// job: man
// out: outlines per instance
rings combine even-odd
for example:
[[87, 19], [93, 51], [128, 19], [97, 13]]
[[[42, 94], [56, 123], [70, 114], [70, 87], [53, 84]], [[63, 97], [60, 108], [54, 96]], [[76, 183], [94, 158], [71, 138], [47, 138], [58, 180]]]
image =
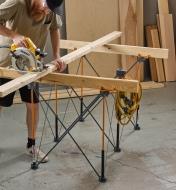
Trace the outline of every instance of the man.
[[[57, 12], [57, 11], [63, 0], [7, 0], [2, 4], [0, 6], [0, 34], [2, 37], [0, 44], [1, 45], [11, 44], [14, 43], [19, 46], [26, 47], [25, 37], [29, 37], [33, 41], [36, 46], [42, 50], [44, 49], [48, 32], [50, 32], [52, 48], [53, 50], [53, 57], [55, 61], [55, 64], [60, 72], [64, 71], [65, 65], [61, 60], [59, 51], [60, 47], [59, 45], [60, 39], [60, 34], [59, 29], [62, 24], [60, 17], [53, 12]], [[26, 103], [26, 107], [27, 111], [26, 116], [26, 120], [28, 131], [27, 150], [29, 154], [33, 155], [35, 151], [38, 155], [40, 160], [45, 154], [40, 150], [33, 150], [31, 146], [35, 145], [35, 140], [36, 136], [35, 134], [38, 123], [39, 107], [39, 101], [37, 96], [34, 92], [33, 96], [33, 100], [34, 104], [32, 104], [31, 99], [31, 90], [26, 86], [20, 89], [20, 93], [22, 101]], [[9, 66], [11, 63], [11, 59], [9, 53], [6, 49], [0, 49], [0, 66], [3, 67]], [[10, 107], [13, 103], [13, 99], [15, 92], [3, 98], [0, 98], [0, 107]], [[9, 81], [8, 79], [0, 79], [0, 85], [1, 85]], [[32, 123], [32, 109], [35, 108], [35, 115]], [[47, 162], [48, 158], [46, 157], [42, 162]], [[35, 131], [33, 135], [33, 133], [33, 126]]]

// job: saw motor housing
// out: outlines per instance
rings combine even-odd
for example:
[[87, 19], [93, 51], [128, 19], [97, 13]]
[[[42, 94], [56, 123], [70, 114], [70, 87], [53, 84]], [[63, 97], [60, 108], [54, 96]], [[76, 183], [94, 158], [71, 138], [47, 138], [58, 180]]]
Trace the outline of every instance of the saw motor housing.
[[35, 45], [30, 38], [25, 38], [25, 43], [26, 47], [20, 47], [15, 44], [12, 44], [10, 48], [11, 53], [12, 57], [12, 67], [17, 70], [33, 72], [39, 72], [45, 69], [44, 64], [41, 59], [47, 56], [47, 53], [43, 52], [38, 48]]

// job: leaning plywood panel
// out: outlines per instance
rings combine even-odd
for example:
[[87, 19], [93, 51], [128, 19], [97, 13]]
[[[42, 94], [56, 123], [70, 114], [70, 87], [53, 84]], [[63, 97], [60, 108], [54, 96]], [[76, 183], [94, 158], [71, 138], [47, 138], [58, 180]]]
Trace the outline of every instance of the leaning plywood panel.
[[[163, 60], [161, 59], [156, 59], [155, 57], [156, 68], [158, 80], [158, 82], [164, 82], [165, 80], [165, 75], [164, 71]], [[154, 48], [159, 48], [161, 47], [159, 39], [158, 29], [156, 28], [157, 29], [152, 29], [151, 31], [151, 35], [152, 43]]]
[[[115, 30], [119, 30], [118, 11], [118, 0], [65, 0], [66, 8], [66, 17], [67, 35], [67, 39], [71, 40], [88, 41], [92, 41], [105, 34]], [[94, 67], [101, 76], [112, 77], [115, 75], [115, 72], [119, 65], [120, 60], [118, 55], [102, 55], [92, 54], [88, 56]], [[84, 74], [87, 75], [96, 75], [88, 64], [84, 64]], [[78, 62], [69, 65], [69, 69], [70, 73], [75, 73], [78, 67]], [[115, 43], [119, 42], [119, 40], [114, 40]]]
[[174, 34], [173, 23], [173, 19], [171, 14], [159, 14], [158, 17], [158, 24], [160, 28], [160, 32], [161, 44], [163, 48], [165, 48], [169, 49], [169, 55], [168, 60], [164, 60], [164, 66], [166, 81], [175, 81], [176, 79], [176, 62], [175, 49]]
[[[156, 66], [156, 62], [154, 58], [149, 58], [150, 68], [151, 77], [152, 81], [158, 81], [157, 70]], [[149, 47], [153, 47], [153, 45], [151, 31], [153, 29], [158, 27], [155, 25], [149, 25], [147, 26], [146, 27], [146, 36], [147, 46]]]
[[[143, 45], [143, 0], [119, 0], [119, 4], [120, 24], [120, 29], [123, 33], [121, 40], [121, 44], [134, 45]], [[129, 77], [135, 79], [141, 79], [141, 77], [142, 76], [143, 79], [143, 74], [141, 75], [142, 69], [141, 70], [141, 65], [136, 65], [131, 71], [128, 76]], [[136, 60], [137, 59], [131, 56], [122, 56], [122, 66], [123, 68], [128, 70], [128, 69]]]
[[158, 0], [158, 6], [159, 14], [169, 14], [169, 11], [168, 0]]

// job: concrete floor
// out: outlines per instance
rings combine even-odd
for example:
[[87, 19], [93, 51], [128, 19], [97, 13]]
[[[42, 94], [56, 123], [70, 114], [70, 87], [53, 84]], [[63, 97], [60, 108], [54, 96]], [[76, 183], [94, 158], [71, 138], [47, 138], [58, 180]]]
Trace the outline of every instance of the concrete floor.
[[[142, 104], [140, 112], [140, 121], [141, 131], [134, 131], [131, 125], [124, 128], [121, 143], [122, 153], [113, 153], [112, 147], [108, 144], [106, 147], [107, 151], [106, 170], [107, 183], [103, 184], [99, 183], [97, 177], [80, 153], [75, 145], [69, 137], [66, 137], [62, 143], [50, 154], [50, 161], [46, 164], [41, 165], [37, 171], [30, 170], [31, 158], [25, 154], [26, 134], [24, 105], [15, 105], [8, 109], [4, 109], [0, 119], [0, 190], [17, 190], [31, 189], [36, 190], [40, 189], [45, 190], [98, 190], [170, 190], [176, 190], [176, 99], [176, 83], [169, 83], [166, 88], [145, 91], [143, 95]], [[84, 123], [80, 123], [71, 132], [88, 156], [98, 171], [100, 167], [100, 148], [101, 136], [100, 132], [89, 116]], [[42, 149], [46, 151], [53, 145], [53, 137], [50, 128], [47, 127], [44, 131], [44, 135]], [[66, 118], [65, 124], [69, 125], [76, 114], [73, 106], [70, 104]], [[66, 100], [59, 102], [60, 117], [63, 118], [65, 108]], [[44, 117], [41, 112], [38, 137], [41, 136]], [[100, 120], [101, 107], [99, 107], [92, 113]], [[50, 118], [52, 127], [54, 124], [54, 119], [49, 111], [47, 116]], [[112, 107], [112, 101], [109, 97], [110, 110]], [[116, 118], [113, 119], [114, 130], [115, 130]], [[91, 98], [86, 98], [87, 103]], [[78, 103], [76, 100], [74, 100], [77, 105]], [[109, 128], [106, 132], [109, 133]]]

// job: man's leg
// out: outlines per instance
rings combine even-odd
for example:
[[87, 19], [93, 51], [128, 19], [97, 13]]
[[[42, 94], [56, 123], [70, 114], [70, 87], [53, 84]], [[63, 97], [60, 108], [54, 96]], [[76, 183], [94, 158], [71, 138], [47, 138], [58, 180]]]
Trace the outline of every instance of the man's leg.
[[0, 116], [1, 118], [2, 111], [2, 107], [0, 105]]
[[[37, 91], [39, 90], [36, 85], [36, 89], [33, 94], [33, 102], [32, 104], [31, 89], [26, 86], [22, 88], [21, 87], [20, 92], [22, 101], [26, 103], [26, 111], [27, 109], [26, 116], [26, 121], [28, 132], [27, 148], [27, 152], [31, 155], [32, 155], [35, 153], [36, 153], [37, 159], [41, 160], [45, 155], [42, 151], [35, 147], [34, 147], [35, 149], [32, 148], [33, 145], [35, 145], [36, 133], [37, 128], [39, 119], [39, 100], [37, 95], [36, 92]], [[48, 157], [47, 157], [42, 161], [43, 163], [48, 161]]]
[[[36, 136], [36, 130], [38, 125], [39, 115], [39, 104], [37, 103], [31, 104], [33, 103], [26, 103], [26, 107], [27, 111], [26, 116], [26, 122], [28, 130], [28, 138], [31, 139], [35, 140]], [[33, 113], [34, 111], [34, 115]]]

